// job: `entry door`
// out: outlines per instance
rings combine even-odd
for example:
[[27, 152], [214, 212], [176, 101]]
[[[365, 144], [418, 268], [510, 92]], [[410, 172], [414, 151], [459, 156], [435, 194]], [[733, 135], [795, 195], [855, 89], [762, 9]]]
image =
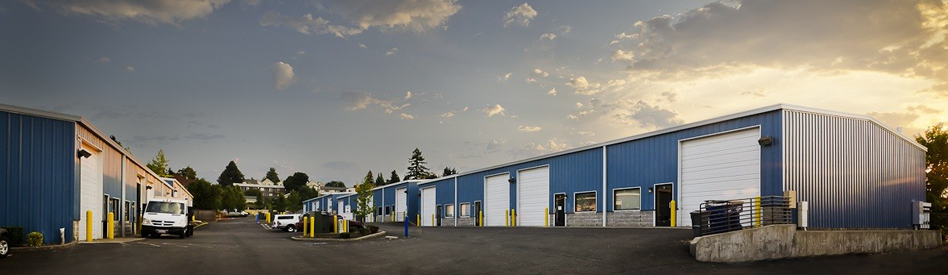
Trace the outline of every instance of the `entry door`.
[[506, 226], [506, 214], [510, 207], [510, 194], [509, 173], [496, 176], [488, 177], [485, 180], [485, 187], [486, 195], [485, 202], [486, 206], [485, 219], [486, 226]]
[[729, 200], [755, 197], [760, 195], [760, 177], [761, 165], [760, 146], [758, 142], [760, 135], [760, 128], [749, 129], [720, 134], [680, 142], [680, 184], [679, 191], [680, 195], [681, 215], [677, 215], [681, 226], [691, 226], [690, 212], [699, 209], [699, 205], [707, 200]]
[[100, 239], [102, 236], [102, 226], [98, 223], [103, 220], [102, 214], [102, 202], [103, 190], [102, 179], [100, 169], [100, 155], [97, 150], [90, 146], [83, 144], [82, 148], [92, 154], [87, 158], [79, 158], [80, 166], [80, 211], [79, 236], [80, 240], [85, 240], [86, 236], [86, 227], [87, 221], [86, 216], [86, 212], [91, 210], [93, 214], [93, 227], [93, 239]]
[[518, 220], [517, 225], [528, 226], [543, 226], [549, 206], [549, 167], [542, 167], [540, 168], [526, 170], [518, 172], [518, 198], [516, 216]]
[[442, 214], [442, 206], [440, 205], [438, 205], [436, 210], [435, 217], [435, 226], [441, 226]]
[[436, 209], [436, 187], [429, 187], [421, 190], [421, 218], [420, 216], [422, 226], [434, 226], [433, 220]]
[[565, 226], [565, 210], [566, 194], [556, 194], [554, 199], [555, 201], [555, 219], [554, 226]]
[[[338, 199], [337, 202], [337, 214], [343, 216], [344, 216], [344, 212], [345, 214], [343, 201], [342, 199]], [[346, 217], [342, 217], [344, 218]]]
[[475, 226], [482, 226], [480, 218], [482, 214], [481, 215], [482, 209], [481, 202], [477, 200], [474, 204], [474, 209], [473, 213], [475, 214], [474, 218], [475, 222]]
[[405, 216], [407, 211], [407, 199], [406, 188], [396, 189], [395, 191], [396, 195], [396, 199], [395, 212], [396, 221], [404, 221]]
[[672, 197], [672, 185], [668, 184], [663, 185], [657, 185], [655, 188], [656, 216], [655, 226], [670, 226], [671, 213], [670, 204]]

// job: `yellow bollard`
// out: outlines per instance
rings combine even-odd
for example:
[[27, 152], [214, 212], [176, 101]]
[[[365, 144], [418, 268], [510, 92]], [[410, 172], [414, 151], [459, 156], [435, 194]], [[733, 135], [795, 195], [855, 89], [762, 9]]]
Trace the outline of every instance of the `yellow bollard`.
[[313, 238], [315, 234], [315, 219], [314, 217], [310, 219], [310, 237]]
[[419, 227], [421, 226], [420, 221], [420, 214], [417, 214], [416, 217], [416, 226], [420, 226]]
[[550, 208], [546, 207], [544, 213], [544, 227], [548, 227], [548, 223], [549, 219], [548, 210]]
[[505, 210], [505, 226], [510, 226], [510, 215], [509, 210]]
[[308, 217], [303, 217], [303, 226], [302, 230], [303, 236], [306, 236], [308, 231], [307, 232], [309, 221], [308, 223], [309, 219]]
[[760, 202], [761, 200], [759, 195], [752, 200], [753, 205], [754, 221], [754, 227], [756, 228], [761, 226], [761, 209]]
[[671, 212], [670, 225], [672, 227], [676, 227], [676, 216], [677, 212], [676, 207], [676, 202], [673, 200], [669, 203]]
[[339, 222], [336, 215], [333, 215], [334, 225], [333, 233], [339, 233]]
[[516, 226], [517, 222], [516, 217], [516, 213], [515, 209], [511, 209], [511, 226]]
[[87, 210], [86, 213], [86, 241], [90, 243], [93, 239], [93, 213], [91, 210]]
[[114, 239], [114, 216], [113, 212], [108, 212], [107, 217], [107, 233], [108, 239]]
[[436, 225], [435, 222], [434, 214], [432, 214], [431, 217], [431, 226], [435, 226]]
[[485, 226], [484, 222], [484, 218], [483, 211], [480, 211], [478, 212], [480, 217], [479, 220], [480, 218], [480, 223], [479, 223], [481, 227]]
[[271, 216], [270, 212], [267, 212], [266, 215], [266, 223], [269, 225], [271, 222]]

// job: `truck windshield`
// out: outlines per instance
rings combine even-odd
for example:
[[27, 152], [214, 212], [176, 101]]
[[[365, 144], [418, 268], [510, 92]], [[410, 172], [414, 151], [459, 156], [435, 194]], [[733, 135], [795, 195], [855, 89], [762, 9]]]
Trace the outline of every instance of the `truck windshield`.
[[147, 206], [146, 212], [156, 213], [175, 214], [184, 214], [184, 208], [182, 203], [168, 202], [149, 202]]

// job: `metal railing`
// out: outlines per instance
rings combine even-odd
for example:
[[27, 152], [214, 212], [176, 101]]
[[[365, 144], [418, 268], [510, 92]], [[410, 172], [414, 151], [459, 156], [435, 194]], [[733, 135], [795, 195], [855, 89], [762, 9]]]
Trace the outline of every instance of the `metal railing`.
[[792, 224], [792, 219], [789, 198], [780, 196], [762, 196], [762, 197], [728, 200], [710, 200], [700, 204], [699, 210], [690, 213], [695, 237], [702, 236], [770, 225], [779, 224]]

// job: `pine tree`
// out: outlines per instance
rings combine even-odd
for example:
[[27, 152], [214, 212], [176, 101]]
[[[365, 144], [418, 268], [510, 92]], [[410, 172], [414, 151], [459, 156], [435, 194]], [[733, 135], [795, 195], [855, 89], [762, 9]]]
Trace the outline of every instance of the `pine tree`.
[[457, 174], [457, 170], [454, 168], [445, 167], [443, 171], [442, 176], [447, 176]]
[[385, 185], [385, 180], [383, 176], [382, 177], [382, 173], [378, 173], [374, 183], [376, 186], [380, 186]]
[[185, 179], [192, 180], [196, 180], [197, 178], [196, 171], [192, 168], [189, 166], [186, 167], [178, 170], [176, 174], [183, 176]]
[[266, 174], [265, 179], [269, 179], [270, 181], [275, 183], [280, 182], [280, 179], [275, 169], [272, 166]]
[[164, 156], [163, 150], [159, 149], [159, 151], [155, 158], [145, 165], [159, 176], [164, 177], [170, 177], [169, 173], [166, 173], [171, 169], [167, 166], [170, 160], [166, 159], [165, 154]]
[[391, 173], [389, 180], [386, 182], [390, 184], [393, 183], [400, 182], [401, 180], [396, 171], [397, 170], [393, 170]]
[[242, 173], [239, 169], [234, 161], [230, 161], [221, 174], [217, 180], [220, 185], [225, 186], [230, 186], [236, 183], [240, 183], [245, 181], [244, 175]]
[[428, 179], [432, 175], [429, 170], [425, 165], [427, 163], [422, 155], [422, 153], [417, 147], [412, 153], [412, 155], [409, 161], [410, 164], [408, 168], [408, 171], [405, 177], [406, 180], [419, 179]]

